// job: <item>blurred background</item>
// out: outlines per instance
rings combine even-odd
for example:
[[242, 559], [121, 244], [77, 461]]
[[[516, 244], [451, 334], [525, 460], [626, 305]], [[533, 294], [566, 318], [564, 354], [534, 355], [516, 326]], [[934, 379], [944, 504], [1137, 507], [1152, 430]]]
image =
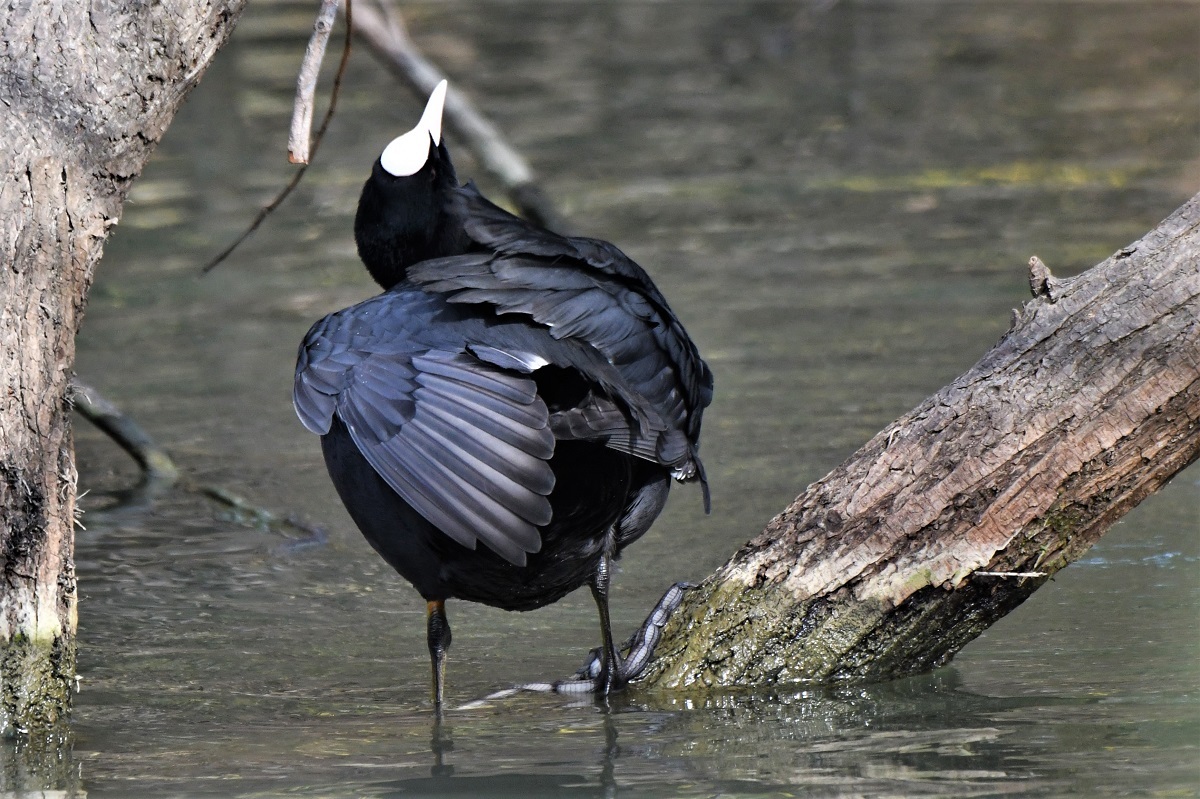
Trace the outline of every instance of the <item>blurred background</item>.
[[[76, 425], [85, 531], [78, 532], [81, 684], [66, 761], [73, 790], [95, 796], [931, 796], [1194, 795], [1200, 788], [1200, 571], [1200, 474], [1194, 466], [1115, 527], [1094, 550], [935, 674], [887, 685], [693, 697], [619, 697], [608, 710], [571, 698], [524, 695], [463, 711], [457, 707], [507, 685], [568, 675], [599, 638], [587, 591], [541, 611], [517, 615], [452, 601], [447, 723], [433, 729], [422, 599], [369, 549], [336, 499], [314, 438], [295, 419], [289, 398], [297, 344], [314, 320], [376, 292], [354, 254], [351, 226], [359, 189], [385, 143], [414, 124], [423, 105], [360, 44], [353, 52], [337, 117], [301, 188], [231, 260], [203, 278], [199, 271], [289, 178], [285, 144], [297, 71], [315, 12], [312, 2], [259, 1], [251, 6], [135, 187], [100, 268], [79, 342], [78, 371], [164, 443], [193, 487], [217, 486], [328, 529], [325, 543], [303, 547], [194, 491], [173, 490], [147, 511], [113, 509], [117, 494], [138, 480], [128, 457], [81, 419]], [[697, 2], [690, 0], [404, 2], [412, 38], [511, 138], [577, 231], [613, 241], [651, 272], [715, 371], [717, 391], [703, 434], [715, 510], [706, 518], [695, 486], [679, 486], [658, 525], [624, 556], [613, 593], [615, 631], [630, 631], [671, 581], [705, 577], [799, 493], [891, 421], [970, 366], [1007, 330], [1011, 310], [1029, 299], [1025, 262], [1037, 253], [1060, 278], [1078, 273], [1144, 234], [1200, 188], [1200, 6], [1189, 2]], [[461, 178], [475, 177], [496, 200], [503, 196], [451, 134], [448, 142]], [[334, 71], [341, 29], [332, 38], [323, 87]]]

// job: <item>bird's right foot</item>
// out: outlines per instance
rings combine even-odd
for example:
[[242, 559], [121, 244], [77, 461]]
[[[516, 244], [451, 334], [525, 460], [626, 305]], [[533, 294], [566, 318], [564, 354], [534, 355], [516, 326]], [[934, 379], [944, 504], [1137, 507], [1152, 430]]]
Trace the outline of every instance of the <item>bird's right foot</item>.
[[603, 696], [614, 690], [619, 690], [641, 675], [652, 658], [654, 651], [662, 636], [662, 631], [673, 612], [680, 606], [685, 592], [696, 585], [680, 581], [670, 587], [655, 606], [640, 629], [620, 647], [619, 663], [616, 672], [607, 681], [602, 675], [602, 648], [593, 649], [584, 665], [570, 678], [553, 682], [528, 683], [495, 692], [465, 705], [461, 709], [471, 709], [489, 701], [506, 698], [524, 691]]
[[588, 659], [572, 678], [549, 684], [551, 691], [558, 693], [593, 693], [600, 695], [623, 688], [642, 674], [649, 663], [662, 636], [662, 631], [670, 617], [680, 605], [686, 591], [696, 586], [692, 583], [677, 582], [667, 590], [652, 610], [643, 624], [620, 648], [620, 653], [614, 674], [603, 675], [603, 660], [601, 648], [592, 649]]

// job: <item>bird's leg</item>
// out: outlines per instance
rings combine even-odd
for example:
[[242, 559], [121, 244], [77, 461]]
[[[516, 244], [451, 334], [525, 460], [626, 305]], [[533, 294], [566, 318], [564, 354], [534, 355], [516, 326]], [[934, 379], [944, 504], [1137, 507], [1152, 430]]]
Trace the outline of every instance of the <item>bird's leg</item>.
[[440, 714], [443, 706], [444, 686], [445, 657], [452, 640], [451, 630], [445, 611], [445, 604], [443, 600], [436, 600], [427, 602], [427, 639], [432, 665], [432, 688], [435, 710]]
[[598, 696], [605, 697], [612, 691], [623, 687], [625, 682], [622, 678], [621, 660], [618, 654], [612, 637], [609, 607], [610, 560], [608, 555], [602, 555], [593, 576], [591, 588], [599, 613], [602, 635], [602, 642], [600, 671], [595, 681], [595, 692]]
[[[660, 599], [641, 626], [618, 650], [625, 654], [621, 664], [620, 682], [625, 684], [639, 677], [649, 662], [662, 636], [662, 631], [670, 617], [679, 606], [686, 591], [695, 587], [693, 583], [679, 582], [671, 586]], [[577, 671], [573, 680], [561, 681], [561, 685], [567, 687], [567, 691], [579, 690], [574, 686], [585, 680], [595, 680], [602, 670], [602, 648], [592, 650], [588, 661]]]
[[592, 590], [600, 613], [604, 642], [602, 646], [591, 650], [588, 659], [572, 678], [544, 683], [529, 683], [492, 694], [485, 699], [503, 698], [520, 691], [542, 691], [566, 694], [582, 694], [591, 693], [602, 696], [625, 687], [640, 676], [648, 664], [662, 636], [662, 632], [670, 617], [681, 604], [685, 591], [695, 587], [692, 583], [678, 582], [670, 587], [655, 606], [641, 627], [619, 649], [613, 645], [608, 609], [608, 584], [609, 562], [606, 556], [593, 579]]

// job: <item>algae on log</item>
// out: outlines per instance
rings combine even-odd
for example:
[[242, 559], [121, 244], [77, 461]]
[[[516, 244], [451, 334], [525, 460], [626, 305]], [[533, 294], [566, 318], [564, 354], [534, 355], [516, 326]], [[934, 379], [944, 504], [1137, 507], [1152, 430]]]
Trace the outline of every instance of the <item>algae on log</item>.
[[1146, 236], [1075, 279], [1057, 281], [1036, 257], [1029, 262], [1033, 299], [1015, 314], [1011, 330], [973, 368], [884, 430], [825, 478], [812, 485], [725, 565], [684, 598], [640, 684], [647, 689], [685, 689], [887, 679], [939, 666], [1091, 546], [1118, 518], [1200, 456], [1200, 203], [1199, 194]]
[[75, 667], [76, 592], [73, 557], [76, 476], [70, 426], [68, 388], [74, 361], [74, 340], [107, 232], [119, 217], [125, 196], [184, 98], [228, 36], [245, 1], [130, 3], [49, 2], [0, 5], [0, 105], [4, 122], [0, 160], [9, 166], [0, 190], [0, 478], [0, 733], [44, 728], [57, 722], [68, 708]]

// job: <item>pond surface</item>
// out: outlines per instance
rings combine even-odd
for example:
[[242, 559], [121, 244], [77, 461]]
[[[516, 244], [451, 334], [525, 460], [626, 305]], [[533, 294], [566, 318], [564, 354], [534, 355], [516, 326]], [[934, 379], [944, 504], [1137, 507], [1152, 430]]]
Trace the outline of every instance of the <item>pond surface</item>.
[[[350, 225], [359, 187], [383, 144], [412, 125], [422, 106], [360, 47], [353, 56], [339, 115], [301, 190], [231, 261], [202, 279], [198, 267], [233, 237], [290, 174], [283, 155], [295, 72], [312, 21], [310, 3], [256, 3], [163, 142], [107, 248], [79, 344], [79, 373], [128, 410], [174, 454], [192, 487], [217, 486], [328, 529], [324, 542], [294, 541], [192, 491], [171, 491], [148, 511], [112, 512], [113, 493], [137, 479], [124, 455], [83, 421], [76, 431], [87, 529], [78, 534], [81, 691], [55, 783], [6, 766], [4, 788], [48, 787], [91, 796], [601, 796], [650, 797], [1195, 795], [1200, 789], [1200, 473], [1193, 467], [1115, 527], [1094, 550], [935, 674], [885, 685], [677, 699], [617, 698], [607, 710], [575, 699], [530, 694], [458, 710], [499, 687], [569, 674], [598, 637], [587, 591], [529, 615], [451, 603], [450, 712], [440, 730], [432, 723], [421, 599], [371, 552], [342, 509], [324, 472], [317, 441], [294, 418], [289, 399], [296, 345], [314, 319], [375, 292], [354, 256]], [[612, 600], [617, 631], [632, 629], [670, 581], [705, 576], [795, 496], [892, 420], [974, 363], [1008, 328], [1010, 310], [1029, 299], [1024, 263], [1036, 253], [1061, 277], [1077, 273], [1137, 238], [1200, 188], [1200, 6], [1191, 3], [549, 2], [406, 2], [412, 35], [528, 155], [550, 194], [580, 230], [615, 241], [651, 271], [715, 370], [718, 388], [703, 440], [715, 511], [704, 517], [698, 492], [684, 486], [650, 534], [624, 557]], [[450, 136], [460, 176], [489, 180]]]

